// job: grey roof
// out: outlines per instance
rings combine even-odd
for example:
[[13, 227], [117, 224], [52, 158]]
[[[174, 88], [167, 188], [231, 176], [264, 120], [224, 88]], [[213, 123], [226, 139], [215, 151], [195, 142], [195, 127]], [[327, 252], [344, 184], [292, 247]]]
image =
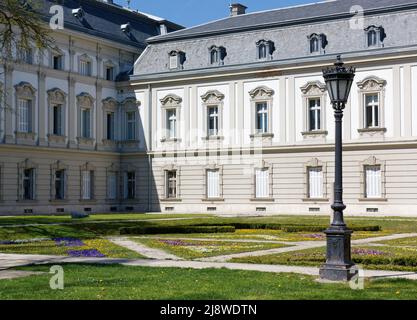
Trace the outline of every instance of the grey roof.
[[[141, 48], [145, 47], [147, 38], [160, 34], [160, 24], [163, 23], [167, 26], [168, 32], [182, 29], [183, 27], [169, 21], [151, 18], [152, 16], [130, 10], [114, 4], [105, 3], [97, 0], [43, 0], [43, 6], [42, 11], [45, 20], [49, 22], [50, 17], [53, 16], [49, 12], [51, 6], [59, 4], [63, 5], [64, 11], [64, 27], [70, 29], [98, 37]], [[82, 7], [84, 14], [84, 19], [79, 19], [73, 16], [72, 10]], [[128, 34], [121, 31], [120, 26], [129, 22], [132, 31]]]
[[206, 36], [273, 27], [297, 24], [314, 21], [315, 20], [320, 21], [341, 18], [354, 15], [350, 12], [354, 6], [361, 6], [366, 14], [388, 11], [395, 9], [398, 10], [412, 6], [417, 6], [417, 0], [331, 0], [305, 5], [292, 7], [245, 14], [233, 17], [229, 17], [193, 27], [174, 32], [167, 35], [153, 37], [148, 39], [148, 43], [152, 43]]

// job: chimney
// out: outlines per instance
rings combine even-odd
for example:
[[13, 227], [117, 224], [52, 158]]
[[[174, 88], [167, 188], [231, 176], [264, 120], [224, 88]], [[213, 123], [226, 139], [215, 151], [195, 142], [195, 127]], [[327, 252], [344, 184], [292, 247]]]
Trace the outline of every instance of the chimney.
[[235, 3], [230, 5], [230, 16], [236, 16], [245, 14], [246, 12], [247, 7], [239, 3]]

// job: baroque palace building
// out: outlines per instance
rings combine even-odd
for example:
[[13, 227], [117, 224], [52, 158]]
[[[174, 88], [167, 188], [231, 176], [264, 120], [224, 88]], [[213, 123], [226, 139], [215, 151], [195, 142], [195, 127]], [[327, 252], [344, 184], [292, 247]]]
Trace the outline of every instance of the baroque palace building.
[[65, 1], [65, 29], [54, 32], [58, 46], [39, 59], [36, 52], [22, 52], [22, 63], [4, 68], [1, 81], [5, 89], [0, 130], [0, 213], [57, 213], [75, 210], [97, 212], [122, 211], [199, 213], [213, 212], [237, 214], [317, 214], [330, 212], [334, 167], [334, 126], [333, 113], [321, 70], [335, 61], [336, 55], [341, 54], [346, 63], [357, 67], [357, 73], [344, 118], [344, 196], [348, 214], [417, 215], [417, 33], [417, 0], [339, 0], [246, 14], [246, 6], [232, 4], [230, 17], [187, 29], [162, 19], [126, 9], [101, 1], [86, 0], [81, 1]]
[[[340, 0], [246, 14], [246, 7], [236, 4], [231, 6], [231, 17], [148, 39], [148, 47], [136, 62], [131, 84], [141, 105], [141, 117], [151, 170], [151, 189], [150, 207], [151, 211], [287, 214], [329, 213], [333, 195], [334, 157], [334, 117], [322, 75], [322, 68], [334, 63], [337, 55], [341, 54], [346, 63], [358, 67], [350, 99], [344, 114], [344, 195], [348, 214], [417, 215], [417, 32], [417, 0]], [[133, 164], [135, 155], [125, 155]]]
[[146, 162], [139, 161], [131, 165], [122, 163], [121, 154], [147, 150], [141, 137], [139, 106], [128, 80], [136, 60], [145, 49], [147, 38], [178, 30], [182, 27], [164, 19], [118, 6], [111, 1], [83, 0], [67, 0], [63, 1], [39, 0], [46, 24], [50, 22], [56, 12], [53, 6], [60, 5], [64, 15], [64, 29], [50, 30], [55, 42], [53, 48], [40, 52], [34, 48], [30, 50], [17, 49], [18, 63], [0, 66], [0, 80], [3, 96], [0, 102], [0, 214], [49, 213], [60, 213], [73, 211], [102, 212], [146, 209], [146, 199], [139, 196], [147, 190], [147, 173]]

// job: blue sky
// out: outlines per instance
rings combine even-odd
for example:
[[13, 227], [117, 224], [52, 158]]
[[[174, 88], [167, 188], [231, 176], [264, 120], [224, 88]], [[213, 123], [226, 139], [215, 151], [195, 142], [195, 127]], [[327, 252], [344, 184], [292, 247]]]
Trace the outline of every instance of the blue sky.
[[[229, 0], [131, 0], [131, 8], [159, 16], [188, 27], [204, 23], [210, 21], [226, 17], [229, 13], [228, 7], [231, 1]], [[319, 0], [246, 0], [237, 1], [235, 0], [231, 2], [240, 2], [248, 7], [248, 12], [258, 11], [276, 8], [309, 3], [318, 2]], [[115, 0], [115, 2], [126, 7], [127, 0]]]

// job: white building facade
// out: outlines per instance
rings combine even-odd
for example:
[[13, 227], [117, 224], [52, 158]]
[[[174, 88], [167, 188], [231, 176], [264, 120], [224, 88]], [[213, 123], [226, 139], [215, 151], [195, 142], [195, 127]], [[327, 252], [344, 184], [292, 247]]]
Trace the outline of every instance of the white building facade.
[[[0, 107], [0, 214], [51, 214], [75, 211], [98, 212], [143, 210], [138, 200], [142, 189], [146, 190], [146, 162], [139, 161], [133, 165], [123, 165], [120, 154], [133, 151], [145, 150], [144, 140], [141, 136], [140, 105], [129, 85], [129, 77], [135, 61], [145, 48], [147, 38], [183, 28], [177, 25], [159, 18], [118, 6], [109, 1], [84, 0], [77, 2], [65, 2], [61, 7], [64, 14], [64, 28], [51, 31], [54, 43], [52, 48], [40, 52], [34, 47], [30, 51], [16, 48], [18, 61], [0, 66], [0, 84], [3, 88]], [[58, 4], [54, 1], [42, 1], [45, 22], [49, 23], [54, 11], [49, 9]]]
[[[147, 40], [149, 45], [136, 63], [131, 82], [137, 100], [141, 102], [141, 112], [149, 168], [148, 211], [200, 213], [215, 212], [238, 214], [290, 214], [329, 213], [333, 197], [334, 155], [334, 121], [332, 109], [321, 72], [323, 67], [331, 65], [340, 53], [346, 63], [357, 67], [355, 81], [344, 115], [344, 197], [348, 214], [417, 215], [417, 38], [415, 34], [417, 7], [416, 1], [363, 1], [335, 1], [257, 13], [245, 14], [243, 6], [234, 4], [231, 17]], [[137, 153], [122, 156], [125, 162], [135, 163]]]

